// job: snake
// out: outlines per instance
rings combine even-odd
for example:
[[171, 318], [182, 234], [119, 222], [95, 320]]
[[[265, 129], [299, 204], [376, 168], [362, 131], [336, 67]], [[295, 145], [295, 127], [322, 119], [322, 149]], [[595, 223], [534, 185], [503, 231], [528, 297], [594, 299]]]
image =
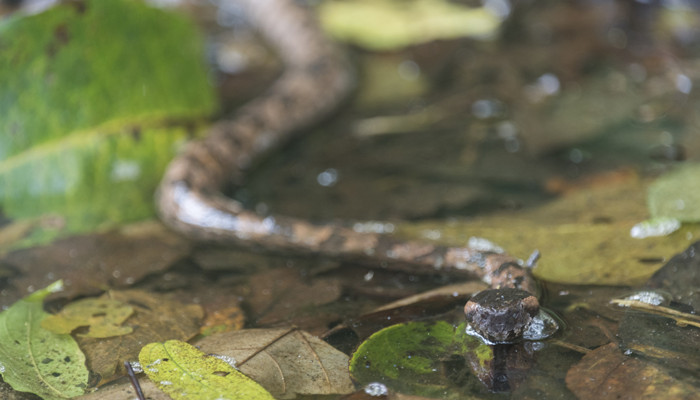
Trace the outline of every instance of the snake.
[[534, 277], [518, 259], [501, 252], [470, 247], [452, 247], [417, 241], [401, 240], [380, 231], [357, 229], [355, 225], [338, 222], [321, 224], [283, 215], [259, 214], [224, 194], [240, 188], [254, 160], [329, 116], [353, 91], [357, 77], [346, 53], [323, 33], [312, 11], [292, 0], [234, 0], [249, 22], [278, 55], [285, 68], [267, 90], [236, 110], [234, 114], [214, 122], [203, 139], [188, 142], [166, 168], [156, 193], [156, 206], [161, 220], [172, 229], [196, 241], [216, 242], [275, 251], [316, 254], [328, 257], [363, 260], [397, 268], [408, 266], [432, 269], [436, 271], [462, 271], [479, 277], [492, 287], [473, 296], [464, 308], [470, 326], [482, 337], [494, 343], [508, 342], [522, 339], [540, 312]]

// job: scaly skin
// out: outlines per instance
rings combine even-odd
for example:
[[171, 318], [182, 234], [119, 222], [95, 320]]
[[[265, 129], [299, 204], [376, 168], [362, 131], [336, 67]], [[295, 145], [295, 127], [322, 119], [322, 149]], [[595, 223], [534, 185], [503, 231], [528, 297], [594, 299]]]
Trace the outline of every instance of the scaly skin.
[[506, 255], [466, 248], [452, 248], [417, 242], [400, 241], [387, 235], [355, 231], [340, 224], [315, 225], [300, 219], [274, 215], [259, 215], [222, 194], [223, 189], [239, 186], [251, 160], [326, 116], [344, 99], [353, 88], [354, 74], [343, 53], [323, 35], [312, 15], [291, 0], [239, 0], [250, 21], [276, 50], [284, 63], [286, 69], [269, 90], [243, 107], [229, 119], [220, 120], [212, 126], [205, 140], [190, 142], [168, 167], [159, 187], [156, 199], [161, 218], [168, 226], [196, 240], [227, 242], [248, 246], [356, 259], [369, 259], [396, 268], [408, 266], [441, 270], [461, 270], [476, 275], [495, 287], [512, 287], [531, 291], [535, 287], [533, 278], [521, 268], [514, 273], [520, 278], [513, 281], [511, 269], [518, 261]]

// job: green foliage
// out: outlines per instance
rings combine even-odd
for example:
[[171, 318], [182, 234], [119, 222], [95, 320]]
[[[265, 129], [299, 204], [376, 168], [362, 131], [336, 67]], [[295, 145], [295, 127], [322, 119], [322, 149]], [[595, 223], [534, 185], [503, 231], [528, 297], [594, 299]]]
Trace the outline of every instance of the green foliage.
[[84, 231], [99, 225], [139, 219], [153, 215], [152, 193], [166, 164], [186, 137], [191, 135], [197, 121], [213, 111], [215, 104], [203, 59], [201, 37], [191, 23], [181, 16], [145, 6], [142, 2], [129, 0], [100, 1], [90, 0], [82, 6], [64, 3], [36, 16], [12, 18], [0, 24], [0, 132], [4, 141], [0, 151], [0, 207], [6, 215], [16, 218], [55, 213], [66, 218], [68, 231]]
[[164, 343], [152, 343], [144, 347], [139, 354], [139, 359], [144, 371], [153, 382], [162, 390], [175, 400], [184, 399], [196, 400], [201, 399], [262, 400], [275, 399], [264, 388], [237, 370], [226, 362], [216, 357], [205, 354], [186, 342], [171, 340]]
[[69, 334], [57, 334], [41, 328], [41, 322], [48, 314], [43, 311], [42, 300], [51, 293], [61, 288], [63, 284], [59, 281], [22, 299], [0, 314], [0, 368], [4, 381], [10, 384], [15, 390], [34, 393], [45, 399], [63, 399], [77, 396], [83, 393], [88, 381], [88, 371], [84, 364], [86, 359], [74, 340]]

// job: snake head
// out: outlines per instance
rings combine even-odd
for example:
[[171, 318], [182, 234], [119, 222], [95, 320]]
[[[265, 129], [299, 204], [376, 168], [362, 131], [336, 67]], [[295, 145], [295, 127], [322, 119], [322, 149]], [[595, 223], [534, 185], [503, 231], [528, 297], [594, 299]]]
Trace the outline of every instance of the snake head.
[[475, 294], [465, 305], [466, 318], [472, 329], [486, 339], [494, 343], [507, 343], [519, 340], [534, 318], [539, 312], [540, 307], [537, 298], [532, 294], [526, 291], [512, 288], [488, 289]]

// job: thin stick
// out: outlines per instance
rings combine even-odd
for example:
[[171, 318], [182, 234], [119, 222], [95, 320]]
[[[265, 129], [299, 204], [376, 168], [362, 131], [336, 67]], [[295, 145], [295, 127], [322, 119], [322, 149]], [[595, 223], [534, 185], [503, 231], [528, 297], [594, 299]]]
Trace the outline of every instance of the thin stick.
[[133, 369], [131, 365], [128, 361], [125, 361], [124, 364], [126, 370], [129, 377], [131, 383], [136, 393], [137, 398], [140, 400], [145, 400], [145, 398], [137, 378], [136, 377]]

